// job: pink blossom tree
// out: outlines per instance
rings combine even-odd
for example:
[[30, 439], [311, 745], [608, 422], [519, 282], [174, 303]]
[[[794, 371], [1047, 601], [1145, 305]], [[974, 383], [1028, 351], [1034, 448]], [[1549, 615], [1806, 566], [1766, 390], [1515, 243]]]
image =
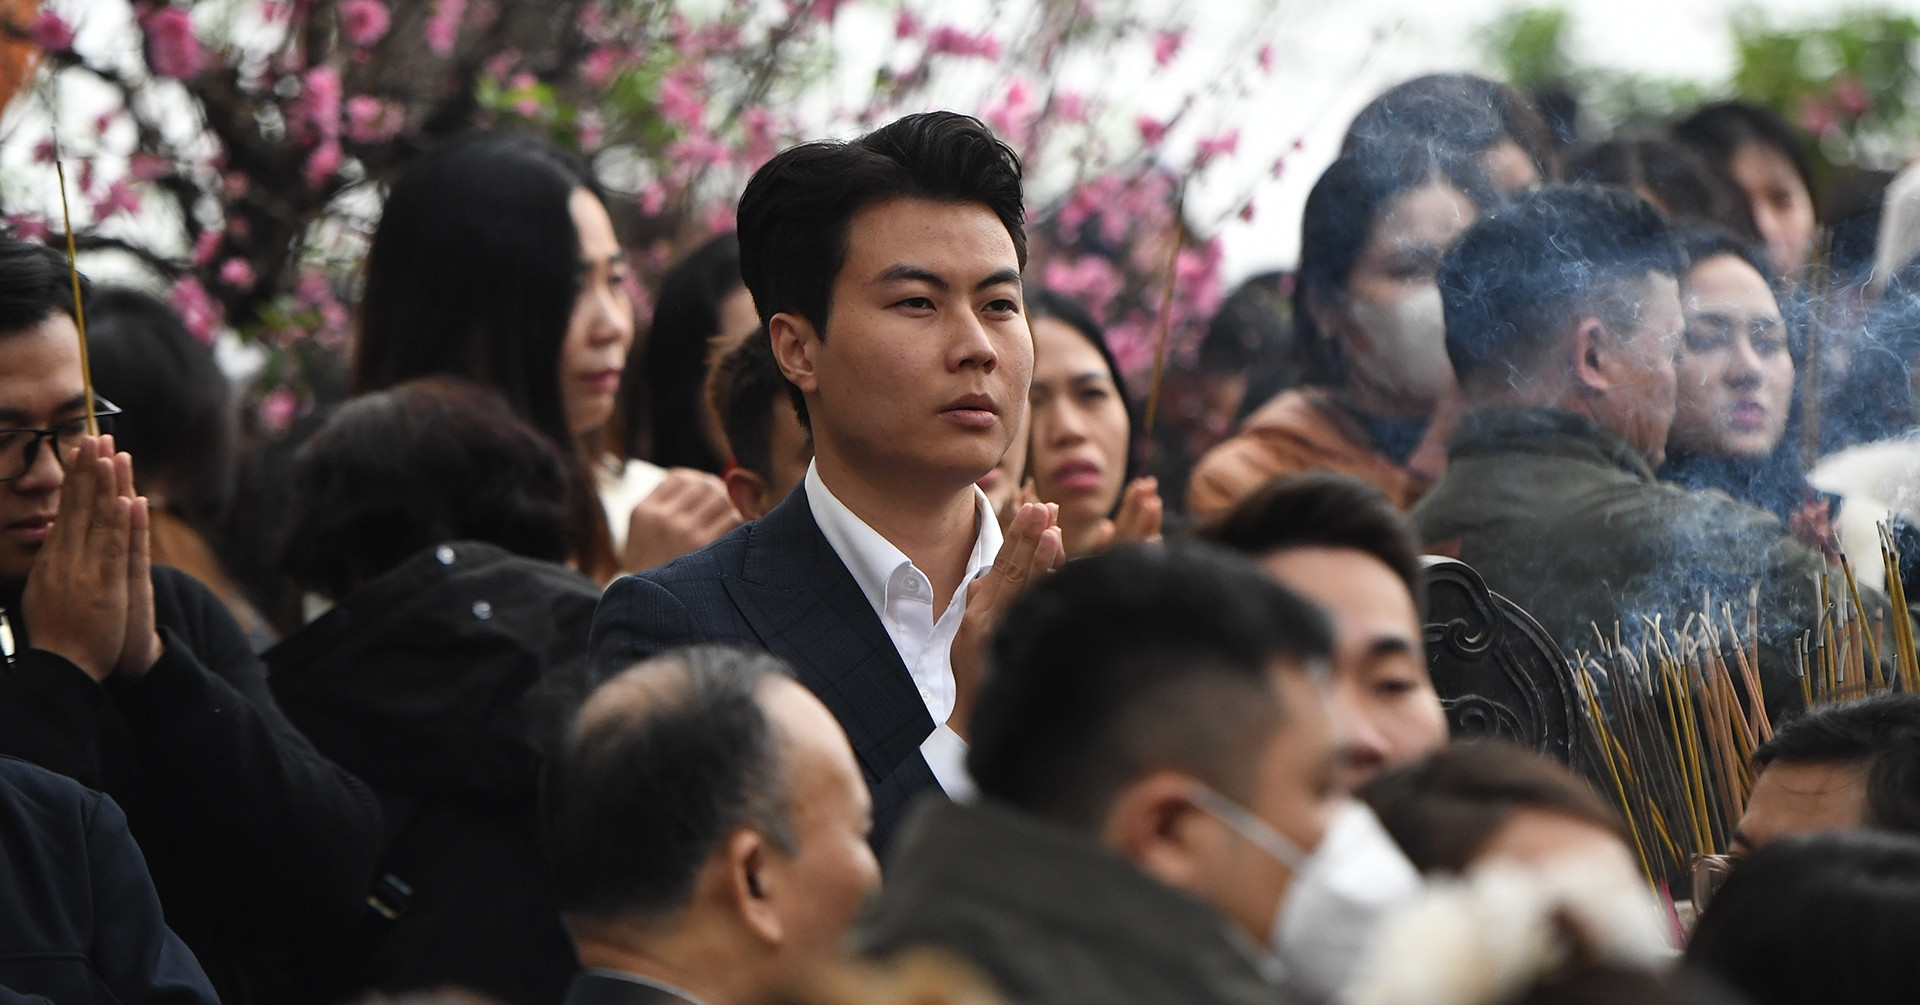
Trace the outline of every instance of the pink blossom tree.
[[[681, 248], [731, 226], [731, 208], [746, 177], [785, 143], [826, 133], [846, 134], [923, 107], [953, 107], [983, 116], [1028, 161], [1039, 280], [1082, 298], [1113, 327], [1121, 357], [1133, 371], [1148, 367], [1167, 289], [1175, 347], [1189, 346], [1220, 295], [1212, 222], [1174, 218], [1185, 180], [1236, 154], [1237, 132], [1203, 126], [1221, 120], [1271, 62], [1251, 41], [1232, 69], [1153, 112], [1140, 109], [1130, 85], [1164, 76], [1190, 56], [1186, 25], [1144, 15], [1129, 4], [1055, 0], [991, 5], [992, 23], [967, 23], [933, 0], [739, 0], [697, 16], [663, 0], [50, 0], [30, 23], [0, 26], [42, 50], [41, 84], [22, 101], [44, 106], [66, 163], [80, 248], [128, 256], [173, 291], [175, 304], [203, 338], [228, 329], [270, 351], [262, 389], [303, 394], [315, 365], [338, 356], [350, 331], [350, 302], [383, 187], [417, 153], [468, 127], [499, 125], [539, 129], [588, 155], [614, 195], [616, 221], [647, 279], [658, 275]], [[13, 200], [8, 220], [20, 234], [59, 232], [45, 200]], [[138, 46], [88, 45], [89, 21], [121, 16]], [[66, 95], [78, 83], [108, 95], [103, 108], [79, 113]], [[849, 87], [845, 67], [858, 55], [872, 75]], [[290, 414], [285, 394], [273, 396], [275, 415]], [[43, 142], [35, 158], [50, 162], [56, 144]], [[1129, 61], [1138, 73], [1111, 74], [1115, 61]]]

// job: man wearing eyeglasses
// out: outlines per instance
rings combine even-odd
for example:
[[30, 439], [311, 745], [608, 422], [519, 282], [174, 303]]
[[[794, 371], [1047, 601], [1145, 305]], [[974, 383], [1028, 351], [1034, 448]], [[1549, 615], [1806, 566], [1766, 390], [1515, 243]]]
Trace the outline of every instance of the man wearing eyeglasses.
[[[196, 954], [225, 1003], [280, 1000], [289, 989], [273, 986], [266, 958], [346, 936], [360, 919], [379, 847], [380, 813], [365, 787], [316, 753], [276, 710], [247, 638], [212, 592], [184, 573], [148, 564], [147, 501], [136, 494], [130, 455], [114, 451], [111, 435], [91, 436], [70, 274], [56, 251], [0, 236], [0, 753], [21, 758], [105, 792], [122, 806], [151, 871], [169, 925]], [[117, 409], [94, 398], [93, 414], [103, 427]]]

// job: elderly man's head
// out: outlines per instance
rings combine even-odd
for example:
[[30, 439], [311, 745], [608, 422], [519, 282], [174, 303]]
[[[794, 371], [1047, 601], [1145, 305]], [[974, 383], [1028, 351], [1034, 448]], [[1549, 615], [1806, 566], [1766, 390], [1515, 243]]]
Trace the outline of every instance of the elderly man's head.
[[772, 656], [719, 647], [698, 647], [656, 656], [607, 681], [589, 698], [549, 769], [544, 806], [545, 837], [564, 916], [585, 965], [642, 973], [682, 987], [708, 1002], [746, 1001], [834, 954], [879, 872], [866, 841], [871, 803], [850, 747], [832, 714]]
[[1448, 353], [1468, 401], [1513, 401], [1550, 406], [1585, 416], [1627, 441], [1657, 466], [1662, 460], [1675, 409], [1675, 356], [1683, 324], [1678, 286], [1685, 260], [1667, 221], [1647, 201], [1625, 190], [1559, 186], [1529, 193], [1469, 229], [1447, 254], [1439, 274], [1446, 324]]

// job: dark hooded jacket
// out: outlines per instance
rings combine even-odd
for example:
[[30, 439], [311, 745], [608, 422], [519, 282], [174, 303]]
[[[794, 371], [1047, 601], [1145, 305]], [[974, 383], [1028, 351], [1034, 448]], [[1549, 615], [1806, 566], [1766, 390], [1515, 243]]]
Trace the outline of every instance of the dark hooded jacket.
[[1212, 907], [1154, 879], [1091, 839], [990, 801], [970, 806], [928, 797], [919, 802], [898, 835], [883, 887], [855, 936], [859, 951], [880, 956], [915, 947], [942, 948], [981, 968], [1013, 1002], [1026, 1005], [1281, 1005], [1287, 998], [1263, 977], [1255, 960], [1259, 950]]
[[320, 755], [284, 718], [270, 695], [261, 665], [240, 626], [211, 590], [177, 569], [152, 569], [156, 622], [164, 647], [159, 660], [140, 678], [99, 683], [62, 656], [33, 648], [19, 606], [22, 583], [0, 587], [13, 653], [0, 664], [0, 753], [19, 757], [109, 795], [123, 809], [151, 873], [168, 925], [191, 949], [227, 1005], [281, 1000], [287, 991], [280, 984], [285, 958], [346, 936], [363, 902], [380, 844], [380, 808], [364, 786]]
[[336, 981], [332, 996], [368, 987], [390, 993], [450, 984], [471, 988], [513, 1005], [553, 1005], [561, 1000], [577, 968], [537, 840], [537, 791], [540, 766], [563, 722], [587, 691], [585, 642], [600, 590], [566, 566], [517, 556], [487, 543], [456, 542], [428, 548], [353, 592], [341, 603], [267, 653], [275, 695], [289, 716], [320, 749], [373, 787], [387, 813], [387, 849], [359, 939], [321, 969], [317, 981]]

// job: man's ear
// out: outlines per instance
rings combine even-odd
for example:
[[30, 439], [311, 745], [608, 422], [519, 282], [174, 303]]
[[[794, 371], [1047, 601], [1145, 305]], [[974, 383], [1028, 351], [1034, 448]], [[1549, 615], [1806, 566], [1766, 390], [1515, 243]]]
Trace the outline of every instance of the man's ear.
[[814, 354], [821, 341], [812, 323], [802, 316], [784, 312], [772, 316], [767, 325], [773, 353], [785, 378], [807, 395], [817, 393], [818, 381], [814, 366]]
[[758, 473], [736, 464], [725, 471], [722, 477], [732, 504], [744, 520], [750, 521], [762, 518], [771, 507], [766, 484]]
[[785, 940], [784, 923], [775, 906], [775, 881], [770, 870], [772, 849], [763, 836], [746, 827], [735, 831], [723, 845], [723, 895], [743, 925], [753, 936], [770, 946], [777, 946]]
[[1613, 369], [1611, 355], [1616, 347], [1602, 321], [1596, 317], [1588, 316], [1578, 319], [1571, 337], [1572, 360], [1571, 373], [1574, 383], [1583, 393], [1601, 394], [1611, 390], [1613, 381], [1610, 375]]
[[1202, 811], [1194, 804], [1191, 794], [1197, 780], [1183, 773], [1163, 769], [1148, 774], [1124, 788], [1111, 803], [1102, 829], [1103, 843], [1152, 877], [1178, 889], [1191, 889], [1202, 875], [1211, 841], [1218, 840]]

